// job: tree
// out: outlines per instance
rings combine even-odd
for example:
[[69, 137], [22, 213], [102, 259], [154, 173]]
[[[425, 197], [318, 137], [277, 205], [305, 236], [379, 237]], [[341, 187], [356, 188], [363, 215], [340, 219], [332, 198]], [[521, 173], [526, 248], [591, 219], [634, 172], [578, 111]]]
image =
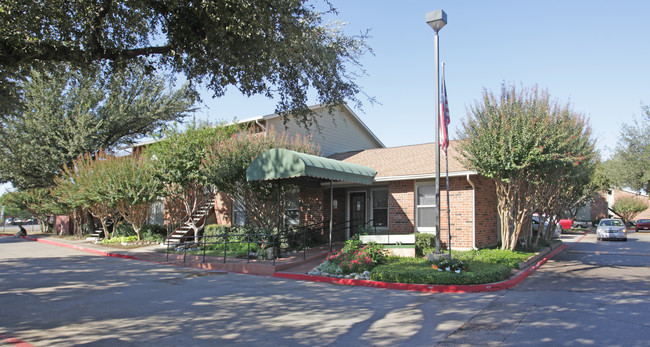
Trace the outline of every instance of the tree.
[[111, 220], [115, 223], [118, 216], [118, 212], [113, 201], [109, 199], [111, 192], [111, 181], [112, 175], [110, 161], [115, 160], [114, 156], [106, 154], [103, 150], [93, 155], [89, 153], [84, 154], [76, 159], [73, 164], [64, 168], [61, 173], [55, 180], [55, 186], [53, 194], [59, 202], [73, 208], [82, 207], [88, 210], [94, 217], [99, 219], [104, 234], [104, 238], [110, 239], [109, 225]]
[[487, 177], [494, 179], [498, 201], [497, 208], [501, 222], [501, 232], [502, 248], [514, 250], [521, 237], [531, 232], [530, 218], [535, 206], [536, 196], [541, 186], [557, 181], [567, 180], [577, 175], [582, 175], [590, 167], [595, 155], [594, 144], [590, 137], [591, 133], [588, 124], [582, 116], [572, 111], [569, 105], [560, 105], [550, 99], [549, 93], [535, 88], [519, 91], [511, 87], [499, 97], [485, 91], [482, 100], [469, 108], [469, 118], [465, 120], [459, 133], [461, 160], [465, 166]]
[[74, 159], [86, 153], [94, 153], [101, 149], [109, 150], [131, 143], [147, 134], [158, 131], [167, 122], [182, 119], [193, 111], [194, 95], [187, 86], [175, 91], [168, 91], [166, 83], [163, 79], [147, 74], [143, 68], [135, 66], [122, 73], [108, 76], [89, 74], [63, 66], [52, 72], [40, 72], [33, 70], [27, 80], [20, 81], [22, 108], [0, 118], [0, 182], [10, 181], [17, 188], [48, 187], [52, 185], [55, 177], [63, 167], [71, 165]]
[[610, 210], [620, 217], [626, 222], [633, 220], [635, 216], [644, 211], [648, 209], [649, 205], [647, 201], [635, 196], [623, 196], [625, 197], [618, 198], [615, 202], [611, 207]]
[[642, 107], [643, 114], [640, 120], [635, 119], [632, 124], [624, 124], [621, 131], [615, 152], [610, 160], [605, 163], [605, 169], [607, 174], [607, 178], [611, 181], [614, 187], [621, 188], [629, 188], [635, 191], [639, 192], [643, 191], [650, 192], [650, 107], [646, 105]]
[[109, 185], [107, 200], [111, 201], [119, 212], [124, 220], [131, 224], [139, 240], [141, 239], [140, 231], [147, 220], [150, 206], [157, 198], [161, 196], [164, 187], [161, 181], [156, 178], [153, 165], [149, 158], [134, 156], [123, 156], [125, 157], [114, 158], [103, 163], [111, 177]]
[[[172, 208], [176, 205], [182, 206], [184, 216], [190, 216], [200, 208], [202, 203], [212, 196], [214, 189], [208, 185], [207, 174], [201, 167], [209, 147], [214, 143], [220, 143], [237, 133], [240, 128], [236, 125], [227, 125], [221, 124], [216, 126], [206, 123], [197, 123], [193, 122], [188, 124], [187, 128], [183, 131], [177, 128], [170, 128], [166, 133], [164, 140], [154, 143], [146, 149], [144, 155], [152, 159], [155, 170], [155, 177], [165, 184], [164, 195], [168, 198], [169, 204]], [[190, 219], [192, 231], [197, 235], [202, 226]]]
[[16, 207], [21, 210], [26, 210], [30, 212], [32, 216], [36, 217], [39, 221], [41, 232], [50, 232], [49, 218], [53, 216], [67, 211], [67, 207], [58, 203], [51, 193], [49, 189], [45, 188], [34, 188], [29, 190], [19, 190], [5, 194], [7, 200]]
[[[0, 207], [4, 205], [5, 211], [5, 218], [11, 217], [14, 219], [23, 219], [28, 218], [34, 215], [23, 207], [15, 201], [14, 196], [16, 192], [14, 191], [12, 192], [7, 192], [0, 196]], [[4, 222], [4, 220], [0, 220], [0, 222]]]
[[266, 150], [274, 148], [283, 148], [310, 154], [317, 154], [317, 149], [313, 144], [310, 137], [297, 137], [292, 139], [274, 132], [270, 132], [264, 136], [248, 132], [243, 132], [224, 141], [213, 143], [203, 161], [200, 170], [206, 173], [208, 182], [217, 190], [226, 194], [237, 201], [245, 203], [246, 220], [253, 224], [270, 229], [278, 225], [279, 211], [278, 201], [284, 201], [283, 197], [289, 187], [285, 186], [279, 189], [277, 183], [265, 181], [249, 182], [246, 178], [246, 171], [252, 161]]
[[66, 62], [78, 67], [110, 63], [112, 69], [119, 69], [129, 62], [135, 60], [146, 62], [150, 68], [184, 74], [187, 80], [207, 86], [217, 97], [223, 95], [229, 86], [233, 86], [246, 96], [257, 94], [279, 99], [276, 111], [286, 115], [290, 111], [301, 122], [308, 124], [315, 118], [307, 103], [308, 93], [315, 93], [318, 103], [334, 106], [346, 100], [359, 102], [354, 96], [360, 92], [354, 78], [359, 74], [359, 58], [367, 49], [364, 40], [366, 36], [345, 36], [339, 24], [324, 24], [324, 15], [336, 14], [332, 7], [324, 14], [302, 0], [217, 0], [195, 1], [177, 0], [161, 1], [157, 0], [49, 1], [16, 0], [3, 3], [0, 13], [0, 105], [10, 103], [18, 93], [13, 85], [23, 71], [32, 67], [42, 69], [53, 63]]

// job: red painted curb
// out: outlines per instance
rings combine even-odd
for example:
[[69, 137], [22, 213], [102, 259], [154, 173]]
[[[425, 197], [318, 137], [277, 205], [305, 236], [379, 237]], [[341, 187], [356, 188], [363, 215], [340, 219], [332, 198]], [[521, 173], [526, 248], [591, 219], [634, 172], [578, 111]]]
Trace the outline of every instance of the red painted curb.
[[86, 252], [108, 257], [113, 257], [134, 260], [141, 260], [133, 256], [117, 253], [113, 253], [96, 250], [69, 244], [57, 242], [55, 241], [36, 238], [26, 236], [22, 238], [29, 240], [58, 246], [70, 248]]
[[365, 280], [347, 279], [308, 275], [277, 272], [272, 277], [327, 283], [390, 289], [394, 289], [424, 292], [457, 293], [482, 292], [493, 292], [508, 289], [514, 287], [539, 268], [549, 259], [566, 248], [568, 245], [563, 245], [549, 253], [534, 265], [525, 270], [515, 277], [505, 281], [495, 283], [471, 285], [442, 285], [412, 284], [381, 282]]
[[[375, 281], [337, 278], [280, 272], [275, 272], [271, 277], [299, 280], [305, 280], [315, 282], [340, 284], [345, 285], [392, 289], [426, 292], [460, 293], [479, 292], [491, 292], [503, 290], [514, 287], [539, 268], [551, 258], [568, 247], [565, 243], [563, 245], [552, 251], [534, 265], [525, 270], [515, 277], [505, 281], [487, 284], [469, 285], [443, 285], [411, 284], [384, 282]], [[134, 256], [100, 251], [78, 246], [54, 241], [23, 236], [25, 239], [38, 242], [75, 249], [104, 256], [143, 261], [147, 262], [161, 264], [176, 265], [140, 259]], [[580, 242], [586, 235], [585, 232], [576, 242]]]
[[20, 347], [36, 347], [32, 345], [17, 338], [15, 338], [5, 334], [0, 334], [0, 341], [12, 344], [15, 346]]

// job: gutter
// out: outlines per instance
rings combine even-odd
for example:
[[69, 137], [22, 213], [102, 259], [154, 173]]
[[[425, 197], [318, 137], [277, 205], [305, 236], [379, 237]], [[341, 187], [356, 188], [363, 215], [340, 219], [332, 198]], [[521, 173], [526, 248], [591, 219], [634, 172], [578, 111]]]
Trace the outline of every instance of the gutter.
[[467, 181], [472, 187], [472, 247], [474, 250], [478, 249], [476, 246], [476, 220], [475, 203], [476, 199], [475, 198], [475, 187], [473, 183], [470, 179], [470, 174], [467, 174], [466, 177]]

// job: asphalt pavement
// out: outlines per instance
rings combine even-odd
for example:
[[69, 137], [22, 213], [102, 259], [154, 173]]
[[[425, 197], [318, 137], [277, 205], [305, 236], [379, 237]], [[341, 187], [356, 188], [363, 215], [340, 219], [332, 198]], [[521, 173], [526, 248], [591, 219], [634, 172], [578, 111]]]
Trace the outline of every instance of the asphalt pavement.
[[250, 346], [330, 346], [433, 346], [647, 346], [650, 339], [650, 275], [650, 234], [630, 234], [629, 242], [596, 242], [593, 233], [576, 243], [581, 234], [562, 236], [569, 246], [513, 289], [490, 293], [428, 293], [338, 285], [214, 271], [100, 256], [73, 249], [8, 237], [0, 238], [0, 345], [14, 345], [18, 342], [39, 346], [180, 346]]

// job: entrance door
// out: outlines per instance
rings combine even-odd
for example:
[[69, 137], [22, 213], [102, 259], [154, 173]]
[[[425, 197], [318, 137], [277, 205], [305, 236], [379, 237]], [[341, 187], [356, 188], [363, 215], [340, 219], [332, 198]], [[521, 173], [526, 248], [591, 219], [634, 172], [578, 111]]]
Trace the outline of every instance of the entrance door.
[[351, 237], [357, 234], [359, 227], [363, 227], [366, 222], [366, 192], [355, 192], [349, 194], [350, 202], [349, 208], [350, 224], [350, 232], [349, 236]]

